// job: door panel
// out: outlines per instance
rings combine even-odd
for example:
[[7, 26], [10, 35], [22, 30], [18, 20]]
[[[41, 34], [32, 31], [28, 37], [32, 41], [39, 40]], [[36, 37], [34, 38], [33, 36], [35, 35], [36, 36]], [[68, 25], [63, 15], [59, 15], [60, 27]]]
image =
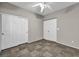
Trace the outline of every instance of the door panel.
[[[10, 48], [11, 47], [24, 43], [28, 41], [28, 20], [20, 17], [6, 14], [4, 15], [2, 15], [2, 35], [3, 33], [2, 38], [2, 49]], [[26, 34], [26, 32], [27, 32], [27, 33]]]
[[56, 31], [57, 25], [57, 19], [51, 19], [53, 20], [44, 21], [44, 39], [51, 40], [52, 41], [56, 41], [57, 39], [57, 29]]

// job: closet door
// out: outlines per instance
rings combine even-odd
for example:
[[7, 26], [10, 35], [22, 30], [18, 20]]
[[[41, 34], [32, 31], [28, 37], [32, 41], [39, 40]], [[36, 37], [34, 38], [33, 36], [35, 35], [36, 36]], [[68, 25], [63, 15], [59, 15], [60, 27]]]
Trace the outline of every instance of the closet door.
[[57, 19], [52, 19], [50, 20], [44, 21], [44, 39], [51, 40], [52, 41], [56, 41], [57, 39], [57, 29], [56, 31], [57, 27]]
[[28, 41], [28, 20], [20, 17], [6, 14], [3, 14], [2, 17], [2, 49], [10, 48], [11, 47], [24, 43]]
[[1, 50], [1, 40], [2, 42], [1, 38], [2, 39], [1, 35], [2, 29], [2, 17], [0, 13], [0, 52]]

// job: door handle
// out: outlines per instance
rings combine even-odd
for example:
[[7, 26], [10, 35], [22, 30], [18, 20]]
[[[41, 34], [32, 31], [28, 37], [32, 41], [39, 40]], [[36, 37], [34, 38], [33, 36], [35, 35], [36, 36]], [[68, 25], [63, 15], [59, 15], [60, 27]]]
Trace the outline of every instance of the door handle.
[[48, 32], [50, 32], [49, 29]]
[[1, 35], [4, 35], [4, 33], [1, 33]]

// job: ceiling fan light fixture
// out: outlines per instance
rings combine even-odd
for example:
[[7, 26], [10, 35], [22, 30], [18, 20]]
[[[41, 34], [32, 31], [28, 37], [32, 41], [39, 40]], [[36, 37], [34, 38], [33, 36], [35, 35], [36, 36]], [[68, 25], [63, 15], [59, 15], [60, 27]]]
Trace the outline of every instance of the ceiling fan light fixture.
[[33, 7], [41, 6], [39, 7], [41, 8], [40, 12], [43, 12], [45, 8], [47, 8], [51, 9], [50, 5], [47, 4], [43, 2], [44, 3], [38, 3], [32, 6]]

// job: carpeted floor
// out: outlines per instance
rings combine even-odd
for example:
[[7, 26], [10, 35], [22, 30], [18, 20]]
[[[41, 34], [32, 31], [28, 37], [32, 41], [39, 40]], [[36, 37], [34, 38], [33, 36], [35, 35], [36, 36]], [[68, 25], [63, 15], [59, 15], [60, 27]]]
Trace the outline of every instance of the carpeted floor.
[[50, 41], [46, 40], [38, 40], [40, 41], [35, 41], [37, 42], [23, 44], [15, 47], [4, 50], [1, 52], [0, 53], [0, 57], [75, 57], [79, 56], [79, 50], [77, 49], [72, 48], [67, 46], [61, 45], [61, 44]]

